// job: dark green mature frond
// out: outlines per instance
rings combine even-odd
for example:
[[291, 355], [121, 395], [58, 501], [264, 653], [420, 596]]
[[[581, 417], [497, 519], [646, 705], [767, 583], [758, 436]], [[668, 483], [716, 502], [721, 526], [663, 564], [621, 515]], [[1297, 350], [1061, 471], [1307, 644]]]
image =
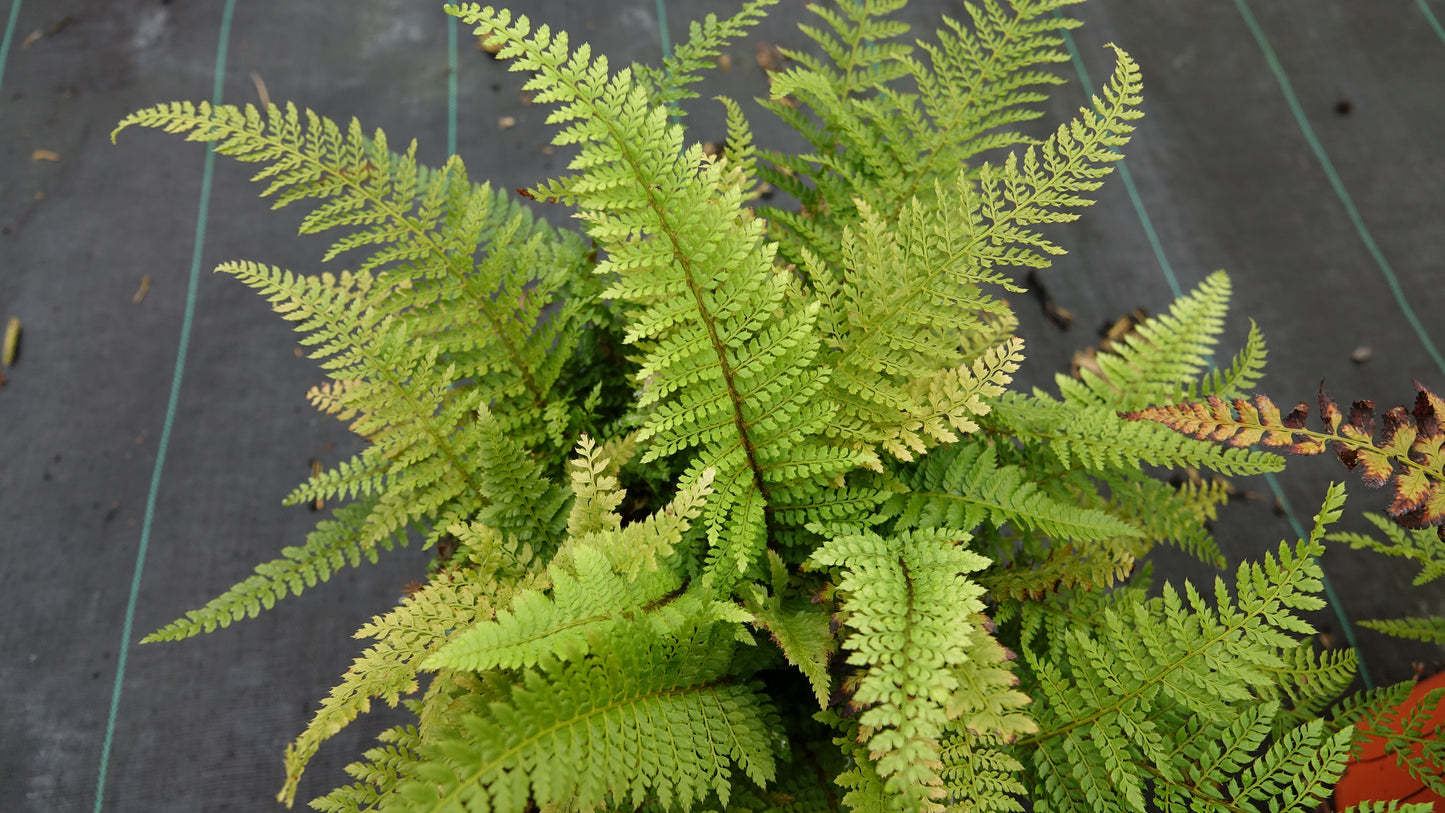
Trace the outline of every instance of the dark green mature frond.
[[1433, 802], [1410, 803], [1399, 800], [1372, 800], [1353, 805], [1337, 813], [1438, 813]]
[[735, 769], [752, 782], [764, 784], [775, 776], [774, 743], [767, 732], [772, 710], [756, 686], [728, 677], [731, 633], [717, 625], [680, 630], [676, 637], [660, 635], [646, 621], [635, 621], [599, 637], [589, 658], [574, 662], [546, 661], [498, 701], [467, 697], [449, 727], [438, 730], [419, 746], [424, 761], [407, 769], [408, 776], [379, 808], [387, 812], [460, 810], [520, 813], [534, 803], [540, 808], [568, 802], [586, 810], [608, 802], [634, 808], [650, 797], [686, 810], [714, 793], [727, 804]]
[[[908, 531], [886, 538], [837, 528], [812, 556], [814, 566], [839, 568], [842, 575], [837, 587], [844, 595], [841, 608], [852, 631], [842, 645], [851, 652], [847, 662], [864, 668], [850, 702], [863, 710], [859, 719], [887, 792], [898, 796], [909, 810], [933, 810], [944, 793], [938, 773], [939, 741], [950, 718], [959, 714], [957, 693], [990, 688], [963, 684], [955, 672], [970, 669], [967, 632], [981, 626], [983, 588], [962, 575], [988, 566], [988, 560], [957, 545], [959, 534], [939, 531]], [[1013, 680], [1006, 672], [1005, 684]]]
[[1136, 473], [1110, 473], [1097, 475], [1108, 488], [1107, 510], [1140, 528], [1147, 539], [1174, 546], [1204, 563], [1222, 569], [1227, 562], [1210, 530], [1210, 521], [1217, 519], [1217, 508], [1229, 500], [1230, 485], [1221, 479], [1192, 481], [1187, 479], [1178, 486]]
[[418, 688], [418, 674], [424, 660], [446, 642], [448, 636], [492, 615], [494, 607], [508, 597], [513, 589], [496, 582], [486, 570], [468, 568], [438, 574], [422, 589], [404, 599], [395, 610], [375, 618], [356, 632], [356, 637], [370, 637], [377, 641], [357, 658], [340, 683], [323, 702], [306, 729], [286, 750], [287, 781], [276, 798], [289, 806], [293, 801], [302, 772], [321, 744], [370, 708], [373, 697], [394, 705]]
[[950, 528], [970, 532], [983, 521], [998, 527], [1009, 523], [1024, 531], [1035, 531], [1060, 540], [1090, 541], [1119, 536], [1136, 537], [1143, 535], [1137, 526], [1102, 511], [1061, 502], [1041, 491], [1025, 470], [1015, 466], [999, 464], [993, 446], [986, 443], [961, 443], [930, 453], [917, 464], [899, 471], [899, 480], [910, 490], [893, 498], [883, 511], [896, 518], [898, 528]]
[[1228, 309], [1231, 287], [1229, 277], [1221, 270], [1210, 275], [1195, 290], [1172, 303], [1169, 313], [1143, 320], [1108, 352], [1096, 356], [1100, 371], [1081, 369], [1079, 378], [1056, 374], [1057, 384], [1064, 401], [1127, 410], [1158, 403], [1175, 403], [1187, 399], [1200, 390], [1238, 391], [1253, 385], [1263, 365], [1263, 345], [1255, 328], [1240, 355], [1228, 371], [1213, 370], [1201, 383], [1196, 381], [1210, 364]]
[[[1276, 698], [1276, 676], [1294, 663], [1292, 653], [1314, 629], [1299, 614], [1324, 606], [1316, 594], [1322, 587], [1317, 561], [1326, 526], [1338, 518], [1344, 497], [1341, 487], [1332, 485], [1309, 537], [1292, 547], [1281, 544], [1277, 555], [1239, 567], [1233, 595], [1217, 580], [1212, 606], [1187, 582], [1184, 597], [1167, 584], [1161, 598], [1123, 603], [1104, 611], [1093, 625], [1072, 627], [1046, 655], [1024, 646], [1030, 682], [1038, 685], [1040, 735], [1032, 738], [1032, 789], [1047, 810], [1146, 810], [1146, 792], [1158, 800], [1175, 798], [1246, 802], [1294, 793], [1302, 805], [1321, 797], [1343, 768], [1349, 741], [1348, 732], [1327, 736], [1318, 721], [1285, 734], [1261, 759], [1245, 762], [1271, 728], [1276, 708], [1258, 704]], [[1236, 732], [1224, 741], [1225, 752], [1238, 756], [1201, 767], [1198, 751], [1169, 742], [1170, 722], [1192, 720], [1202, 742], [1219, 740], [1231, 724]], [[1245, 724], [1240, 712], [1256, 709], [1260, 717]], [[1290, 790], [1280, 786], [1292, 776], [1301, 780]]]
[[377, 548], [392, 551], [394, 540], [406, 545], [406, 534], [389, 535], [367, 542], [362, 541], [364, 523], [376, 500], [364, 500], [333, 510], [334, 519], [323, 521], [308, 535], [305, 546], [283, 548], [281, 557], [257, 566], [254, 575], [237, 584], [201, 608], [194, 610], [142, 639], [142, 643], [179, 640], [227, 626], [233, 621], [255, 617], [262, 608], [270, 609], [276, 601], [290, 595], [299, 595], [304, 589], [326, 581], [336, 572], [346, 566], [357, 567], [364, 560], [375, 564], [378, 558]]

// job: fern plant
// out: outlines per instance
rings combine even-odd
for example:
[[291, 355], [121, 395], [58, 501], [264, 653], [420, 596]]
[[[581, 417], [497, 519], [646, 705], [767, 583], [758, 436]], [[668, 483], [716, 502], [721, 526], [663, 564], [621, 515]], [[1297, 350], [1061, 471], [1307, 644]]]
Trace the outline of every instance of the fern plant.
[[[1058, 396], [1007, 388], [1025, 356], [1004, 293], [1060, 251], [1037, 227], [1075, 219], [1110, 172], [1140, 115], [1140, 70], [1122, 49], [1099, 97], [1041, 141], [1010, 128], [1037, 117], [1075, 0], [980, 0], [925, 40], [905, 41], [899, 0], [841, 0], [803, 29], [819, 51], [795, 51], [764, 106], [807, 138], [811, 151], [793, 156], [755, 147], [743, 106], [723, 98], [730, 134], [721, 156], [689, 140], [679, 107], [712, 59], [761, 19], [772, 0], [750, 0], [731, 18], [707, 17], [660, 67], [618, 67], [561, 32], [490, 7], [451, 5], [552, 110], [553, 144], [574, 150], [567, 173], [511, 195], [469, 180], [460, 157], [432, 170], [376, 133], [294, 109], [168, 104], [133, 113], [119, 125], [167, 130], [253, 164], [278, 205], [309, 204], [301, 231], [339, 233], [325, 259], [349, 256], [354, 270], [310, 276], [238, 261], [219, 268], [262, 294], [301, 334], [328, 377], [308, 398], [368, 441], [364, 452], [298, 487], [288, 501], [345, 501], [309, 538], [214, 600], [146, 638], [171, 641], [224, 626], [413, 539], [437, 550], [427, 583], [357, 633], [371, 641], [287, 752], [281, 801], [291, 805], [306, 765], [326, 740], [381, 700], [416, 714], [349, 769], [356, 781], [312, 802], [318, 810], [896, 810], [1299, 809], [1323, 797], [1344, 765], [1360, 704], [1330, 713], [1353, 673], [1353, 654], [1314, 653], [1302, 612], [1320, 607], [1319, 543], [1344, 498], [1331, 488], [1309, 537], [1238, 568], [1233, 588], [1168, 587], [1151, 599], [1141, 558], [1162, 543], [1223, 566], [1206, 523], [1228, 495], [1221, 488], [1160, 480], [1154, 467], [1202, 467], [1233, 475], [1279, 470], [1279, 455], [1213, 443], [1119, 414], [1149, 405], [1241, 397], [1260, 377], [1266, 350], [1256, 329], [1227, 368], [1211, 367], [1231, 288], [1218, 272], [1077, 380], [1060, 377]], [[569, 205], [581, 231], [555, 229], [532, 214], [536, 205]], [[759, 205], [764, 181], [793, 195], [796, 211]]]

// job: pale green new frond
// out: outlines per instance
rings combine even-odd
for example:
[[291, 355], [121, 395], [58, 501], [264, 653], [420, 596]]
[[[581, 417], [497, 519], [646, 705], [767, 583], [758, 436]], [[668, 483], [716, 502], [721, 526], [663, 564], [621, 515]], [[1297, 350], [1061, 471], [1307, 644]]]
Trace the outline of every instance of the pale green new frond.
[[1400, 638], [1438, 644], [1445, 644], [1445, 616], [1431, 616], [1429, 617], [1412, 617], [1378, 620], [1374, 619], [1360, 621], [1361, 625], [1390, 636]]
[[1021, 530], [1036, 531], [1059, 540], [1093, 541], [1117, 536], [1136, 537], [1143, 535], [1138, 527], [1106, 512], [1058, 501], [1039, 489], [1026, 471], [1016, 466], [999, 464], [992, 443], [961, 443], [935, 450], [919, 462], [900, 471], [899, 478], [910, 490], [893, 498], [884, 510], [895, 516], [899, 528], [950, 528], [970, 532], [983, 521], [997, 527], [1012, 523]]
[[775, 776], [774, 747], [767, 726], [773, 712], [755, 686], [727, 677], [731, 636], [719, 625], [697, 627], [676, 637], [660, 635], [644, 621], [625, 624], [594, 642], [593, 654], [578, 662], [547, 661], [498, 699], [487, 703], [465, 697], [451, 727], [436, 731], [420, 748], [425, 761], [409, 769], [409, 776], [379, 808], [384, 811], [470, 810], [491, 813], [520, 813], [534, 803], [540, 809], [567, 802], [585, 810], [607, 803], [635, 808], [651, 796], [667, 808], [689, 808], [715, 793], [726, 806], [736, 770], [754, 783], [766, 783]]
[[622, 519], [616, 510], [625, 497], [615, 473], [612, 462], [590, 437], [584, 435], [578, 443], [577, 456], [569, 461], [569, 474], [574, 500], [568, 519], [567, 533], [569, 538], [579, 538], [588, 534], [620, 530]]
[[371, 708], [373, 698], [382, 700], [393, 706], [418, 688], [418, 672], [424, 660], [446, 642], [448, 636], [492, 615], [494, 603], [506, 600], [512, 589], [493, 581], [490, 574], [476, 569], [464, 569], [435, 575], [427, 586], [405, 598], [398, 607], [363, 626], [356, 635], [377, 641], [357, 658], [340, 683], [323, 702], [306, 729], [286, 750], [287, 781], [276, 798], [289, 806], [293, 801], [303, 770], [322, 743]]
[[254, 618], [263, 608], [270, 609], [276, 601], [330, 579], [333, 574], [347, 566], [359, 566], [363, 559], [374, 564], [378, 558], [377, 547], [391, 551], [395, 540], [406, 546], [406, 534], [384, 536], [371, 542], [362, 542], [362, 527], [373, 506], [374, 500], [364, 500], [334, 509], [334, 519], [322, 521], [308, 536], [305, 546], [283, 548], [281, 557], [257, 566], [254, 574], [198, 609], [189, 611], [185, 615], [142, 639], [142, 643], [179, 640], [216, 629], [247, 617]]
[[1036, 390], [1031, 397], [1008, 392], [994, 402], [987, 422], [1027, 442], [1043, 443], [1065, 467], [1079, 466], [1096, 472], [1137, 468], [1146, 465], [1205, 468], [1227, 475], [1255, 474], [1282, 470], [1285, 462], [1280, 455], [1224, 446], [1194, 439], [1150, 422], [1124, 420], [1108, 408], [1063, 404]]
[[843, 573], [837, 587], [844, 595], [841, 608], [852, 631], [842, 645], [850, 652], [848, 663], [865, 667], [851, 701], [863, 709], [858, 722], [870, 732], [867, 743], [888, 793], [899, 796], [910, 810], [934, 810], [943, 792], [937, 770], [939, 741], [948, 722], [954, 694], [962, 688], [955, 670], [969, 667], [968, 639], [962, 633], [980, 624], [983, 588], [962, 575], [985, 568], [990, 561], [959, 546], [960, 534], [937, 531], [906, 531], [886, 538], [873, 533], [835, 529], [811, 557], [815, 566], [838, 568]]
[[[1157, 403], [1176, 403], [1186, 398], [1195, 388], [1192, 383], [1206, 370], [1223, 327], [1231, 292], [1230, 280], [1223, 271], [1210, 274], [1194, 291], [1175, 301], [1167, 312], [1142, 321], [1108, 352], [1097, 355], [1100, 373], [1084, 368], [1077, 379], [1058, 373], [1056, 381], [1064, 401], [1107, 407], [1121, 412]], [[1240, 371], [1228, 376], [1215, 372], [1219, 386], [1230, 387], [1238, 383], [1248, 363]]]

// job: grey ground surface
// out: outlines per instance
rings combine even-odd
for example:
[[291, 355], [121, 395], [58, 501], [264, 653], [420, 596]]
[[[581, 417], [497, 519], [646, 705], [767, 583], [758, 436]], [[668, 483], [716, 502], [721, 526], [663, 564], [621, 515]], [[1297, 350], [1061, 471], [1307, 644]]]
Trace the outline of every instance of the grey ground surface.
[[[112, 147], [107, 134], [124, 114], [162, 101], [210, 98], [223, 2], [31, 0], [20, 8], [0, 90], [0, 319], [23, 319], [23, 347], [0, 398], [0, 803], [5, 811], [93, 810], [119, 652], [129, 647], [104, 786], [105, 811], [269, 810], [282, 778], [280, 755], [360, 647], [349, 635], [421, 573], [426, 554], [412, 549], [385, 557], [383, 566], [351, 570], [258, 618], [188, 643], [135, 647], [137, 638], [225, 589], [284, 546], [299, 543], [318, 516], [279, 503], [317, 458], [331, 465], [357, 449], [342, 425], [310, 410], [301, 395], [320, 373], [297, 354], [294, 333], [254, 294], [209, 269], [225, 259], [250, 259], [308, 272], [319, 268], [322, 240], [295, 236], [299, 212], [271, 213], [242, 165], [216, 162], [182, 389], [157, 494], [130, 641], [121, 638], [183, 322], [203, 177], [204, 149], [154, 132], [128, 132]], [[1297, 97], [1300, 110], [1357, 210], [1362, 232], [1309, 142], [1237, 4], [1226, 0], [1093, 0], [1078, 9], [1081, 58], [1095, 84], [1109, 74], [1108, 41], [1129, 50], [1144, 69], [1147, 115], [1126, 154], [1137, 201], [1116, 175], [1081, 222], [1052, 232], [1071, 251], [1041, 278], [1055, 301], [1076, 317], [1067, 332], [1047, 324], [1035, 297], [1017, 298], [1031, 357], [1022, 383], [1045, 385], [1104, 324], [1136, 308], [1164, 310], [1171, 290], [1139, 215], [1147, 214], [1172, 272], [1186, 291], [1218, 267], [1231, 272], [1237, 297], [1224, 352], [1234, 352], [1252, 317], [1272, 348], [1264, 389], [1282, 403], [1311, 400], [1322, 378], [1340, 401], [1374, 397], [1384, 408], [1413, 398], [1412, 377], [1445, 393], [1445, 371], [1406, 319], [1364, 234], [1373, 240], [1432, 341], [1445, 348], [1444, 308], [1445, 38], [1415, 0], [1251, 0], [1248, 4]], [[251, 0], [236, 7], [223, 86], [226, 102], [257, 102], [259, 77], [271, 97], [385, 129], [395, 144], [416, 137], [424, 161], [444, 159], [447, 123], [447, 22], [437, 4], [415, 0]], [[544, 111], [521, 100], [520, 82], [460, 32], [457, 147], [472, 174], [514, 188], [562, 171], [561, 156], [545, 153]], [[586, 39], [621, 63], [660, 58], [659, 5], [653, 0], [545, 0], [519, 9]], [[1411, 569], [1371, 554], [1332, 549], [1323, 563], [1352, 619], [1445, 611], [1443, 589], [1410, 590]], [[766, 26], [732, 48], [732, 68], [703, 90], [747, 100], [767, 92], [756, 43], [802, 47], [803, 3], [784, 0]], [[1263, 481], [1239, 485], [1267, 497], [1229, 505], [1218, 523], [1219, 539], [1233, 563], [1293, 535]], [[1349, 528], [1385, 502], [1330, 460], [1296, 460], [1278, 482], [1295, 513], [1306, 525], [1330, 479], [1350, 481]], [[343, 733], [321, 750], [299, 796], [305, 800], [345, 779], [340, 770], [393, 715], [384, 711]], [[1412, 662], [1440, 660], [1441, 648], [1401, 646], [1363, 630], [1359, 642], [1377, 682], [1408, 678]], [[667, 29], [677, 42], [691, 19], [736, 7], [720, 0], [666, 0]], [[1067, 63], [1047, 123], [1064, 122], [1085, 99], [1078, 70]], [[958, 0], [916, 0], [906, 15], [922, 36], [939, 14], [963, 15]], [[723, 137], [721, 108], [703, 102], [691, 118], [698, 141]], [[777, 129], [748, 101], [760, 143], [787, 146]], [[1160, 574], [1208, 576], [1179, 555], [1162, 555]]]

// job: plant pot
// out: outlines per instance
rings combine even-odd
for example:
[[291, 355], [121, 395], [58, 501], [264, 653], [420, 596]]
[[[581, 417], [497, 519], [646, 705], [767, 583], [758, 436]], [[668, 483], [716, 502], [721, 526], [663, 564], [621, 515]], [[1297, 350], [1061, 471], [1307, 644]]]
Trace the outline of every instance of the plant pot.
[[[1336, 810], [1341, 810], [1361, 802], [1375, 800], [1383, 801], [1396, 800], [1412, 803], [1433, 803], [1436, 811], [1445, 811], [1445, 798], [1431, 791], [1399, 765], [1395, 756], [1386, 754], [1384, 738], [1370, 737], [1364, 743], [1360, 755], [1351, 760], [1335, 789]], [[1445, 688], [1445, 671], [1418, 683], [1407, 699], [1395, 707], [1384, 724], [1388, 730], [1400, 731], [1400, 723], [1430, 691]], [[1436, 704], [1430, 719], [1437, 737], [1445, 721], [1445, 699]], [[1374, 724], [1366, 720], [1359, 728], [1367, 732]], [[1440, 772], [1445, 775], [1445, 766], [1438, 766]]]

